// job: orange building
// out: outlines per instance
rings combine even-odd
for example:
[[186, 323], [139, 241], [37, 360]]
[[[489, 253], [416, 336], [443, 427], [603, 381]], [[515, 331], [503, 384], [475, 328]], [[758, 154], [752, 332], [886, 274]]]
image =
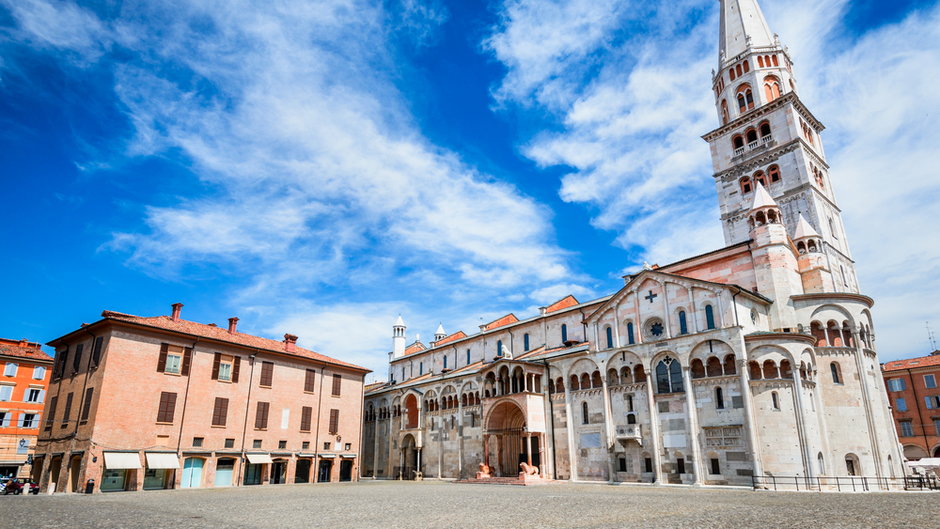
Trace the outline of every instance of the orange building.
[[0, 476], [26, 477], [30, 475], [30, 464], [36, 444], [46, 391], [49, 379], [49, 370], [54, 360], [40, 349], [40, 344], [21, 340], [0, 339]]
[[47, 407], [36, 456], [42, 490], [78, 492], [94, 479], [94, 492], [356, 480], [358, 473], [364, 377], [369, 370], [296, 346], [297, 337], [286, 333], [283, 342], [238, 332], [236, 318], [230, 318], [228, 328], [180, 319], [181, 304], [174, 304], [171, 316], [141, 317], [110, 311], [102, 312], [102, 318], [48, 343], [57, 351]]
[[940, 351], [935, 351], [927, 356], [888, 362], [882, 365], [882, 372], [892, 409], [900, 442], [903, 447], [905, 458], [912, 461], [931, 457], [936, 458], [940, 457]]

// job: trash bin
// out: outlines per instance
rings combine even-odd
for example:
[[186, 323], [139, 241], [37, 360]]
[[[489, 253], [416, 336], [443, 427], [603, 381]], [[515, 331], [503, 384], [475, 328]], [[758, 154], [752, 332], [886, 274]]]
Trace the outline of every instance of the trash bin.
[[95, 480], [93, 479], [88, 479], [86, 483], [85, 490], [85, 494], [91, 494], [94, 492]]

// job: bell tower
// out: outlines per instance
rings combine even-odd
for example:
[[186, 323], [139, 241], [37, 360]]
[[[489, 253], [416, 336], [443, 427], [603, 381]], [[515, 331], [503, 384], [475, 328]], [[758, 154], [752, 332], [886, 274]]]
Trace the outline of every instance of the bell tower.
[[729, 245], [747, 241], [751, 238], [748, 214], [758, 188], [763, 187], [780, 208], [783, 223], [789, 234], [795, 234], [801, 215], [819, 236], [822, 254], [832, 275], [832, 290], [843, 292], [858, 292], [859, 288], [838, 205], [831, 184], [828, 164], [820, 135], [824, 127], [799, 98], [792, 62], [787, 49], [771, 31], [756, 0], [720, 0], [719, 69], [713, 73], [713, 89], [720, 126], [703, 137], [710, 145], [725, 242]]

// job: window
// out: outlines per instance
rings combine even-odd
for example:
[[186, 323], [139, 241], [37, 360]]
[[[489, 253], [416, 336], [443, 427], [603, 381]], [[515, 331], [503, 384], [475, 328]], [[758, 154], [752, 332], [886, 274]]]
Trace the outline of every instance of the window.
[[195, 447], [202, 447], [204, 443], [204, 437], [194, 437], [192, 441], [192, 446]]
[[16, 363], [8, 362], [5, 367], [4, 375], [10, 377], [16, 376], [18, 368], [18, 366]]
[[619, 457], [619, 472], [626, 472], [627, 470], [627, 462], [625, 457]]
[[679, 311], [679, 314], [680, 334], [684, 335], [688, 333], [688, 328], [687, 324], [686, 311]]
[[653, 471], [653, 462], [652, 458], [646, 457], [644, 460], [644, 471], [647, 473], [652, 473]]
[[83, 352], [84, 344], [78, 344], [72, 359], [72, 368], [71, 372], [73, 375], [79, 372], [82, 356]]
[[927, 389], [933, 389], [937, 387], [935, 376], [936, 375], [930, 374], [924, 376], [924, 384]]
[[935, 431], [935, 435], [936, 435], [940, 436], [940, 418], [933, 418], [933, 423]]
[[315, 393], [315, 369], [306, 369], [304, 387], [304, 391], [308, 393]]
[[588, 406], [587, 402], [582, 402], [582, 424], [589, 424], [589, 413]]
[[344, 450], [348, 451], [351, 450], [352, 446], [352, 444], [350, 443], [345, 443], [344, 446]]
[[684, 458], [677, 458], [676, 463], [677, 469], [677, 473], [681, 474], [685, 474], [686, 472], [685, 466], [685, 462]]
[[607, 348], [610, 349], [614, 347], [613, 340], [613, 334], [611, 326], [607, 326], [606, 329], [606, 336]]
[[42, 380], [45, 376], [46, 372], [46, 368], [42, 366], [35, 366], [33, 370], [33, 374], [32, 378], [36, 380]]
[[219, 360], [217, 380], [226, 381], [232, 381], [233, 375], [234, 357], [226, 355], [219, 355]]
[[895, 409], [898, 411], [907, 411], [906, 399], [900, 397], [896, 399], [895, 404]]
[[19, 426], [26, 429], [38, 428], [39, 422], [39, 415], [34, 413], [25, 413], [21, 415], [20, 422]]
[[327, 441], [323, 443], [323, 450], [331, 450], [331, 443]]
[[235, 439], [233, 438], [226, 438], [224, 441], [224, 448], [234, 448]]
[[211, 426], [225, 426], [227, 422], [227, 412], [229, 400], [226, 398], [216, 397], [215, 400], [212, 418]]
[[331, 409], [330, 412], [329, 428], [329, 432], [332, 436], [338, 433], [339, 413], [339, 409]]
[[13, 386], [0, 385], [0, 401], [11, 401]]
[[[162, 372], [176, 374], [180, 374], [182, 369], [183, 349], [182, 347], [174, 346], [163, 344], [161, 354]], [[80, 356], [80, 351], [76, 350], [76, 356]]]
[[156, 422], [161, 423], [172, 423], [174, 418], [176, 400], [177, 398], [177, 394], [172, 392], [161, 392]]
[[38, 388], [30, 388], [27, 389], [24, 401], [30, 403], [37, 403], [42, 402], [43, 391]]
[[342, 377], [338, 374], [334, 374], [332, 377], [332, 396], [340, 396], [341, 394]]
[[268, 424], [269, 402], [257, 402], [256, 413], [255, 426], [254, 424], [255, 429], [260, 429], [262, 430], [267, 429]]
[[706, 305], [705, 308], [706, 323], [706, 327], [708, 330], [712, 330], [716, 328], [715, 320], [714, 315], [714, 308], [710, 305]]
[[90, 412], [91, 405], [94, 392], [94, 388], [87, 388], [83, 402], [83, 407], [80, 421], [81, 420], [83, 423], [88, 420]]
[[[57, 406], [57, 396], [53, 396], [50, 400], [46, 422], [45, 426], [44, 431], [51, 431], [53, 424]], [[1, 419], [0, 421], [0, 426], [3, 426]]]
[[308, 432], [311, 430], [312, 414], [312, 407], [304, 406], [302, 409], [300, 425], [300, 431], [304, 432]]
[[471, 353], [470, 349], [467, 349], [466, 354], [466, 363], [468, 366], [471, 362]]
[[899, 421], [900, 427], [900, 436], [905, 437], [912, 437], [914, 436], [912, 424], [912, 421], [908, 420]]
[[65, 366], [67, 362], [69, 352], [67, 348], [65, 350], [60, 352], [56, 352], [55, 360], [56, 362], [54, 365], [53, 378], [57, 379], [62, 377], [65, 370]]
[[92, 355], [89, 364], [90, 368], [95, 368], [100, 364], [100, 359], [103, 343], [103, 337], [96, 337], [94, 341]]
[[940, 396], [936, 395], [931, 396], [925, 396], [926, 409], [940, 409]]
[[274, 366], [273, 362], [263, 361], [261, 368], [261, 374], [259, 384], [263, 387], [271, 387], [273, 384], [273, 372]]
[[888, 379], [888, 390], [893, 392], [902, 391], [906, 389], [905, 379], [896, 378], [894, 379]]
[[746, 194], [752, 192], [752, 186], [751, 182], [750, 177], [743, 177], [739, 182], [742, 194]]
[[657, 391], [662, 394], [683, 392], [683, 387], [681, 369], [679, 362], [670, 357], [667, 357], [659, 362], [656, 368]]
[[720, 465], [720, 460], [717, 458], [710, 458], [710, 473], [714, 475], [721, 474]]
[[530, 347], [529, 334], [525, 333], [523, 337], [524, 343], [524, 351], [529, 351]]
[[503, 356], [503, 345], [501, 340], [497, 340], [496, 346], [497, 354], [498, 358]]
[[310, 442], [308, 441], [303, 441], [302, 444], [302, 450], [308, 450], [310, 447]]
[[856, 461], [853, 455], [850, 455], [845, 457], [846, 469], [849, 476], [857, 476], [857, 466]]
[[10, 424], [11, 415], [13, 415], [9, 412], [0, 412], [0, 427], [8, 427]]
[[830, 369], [832, 380], [834, 384], [842, 384], [841, 379], [841, 370], [839, 364], [836, 362], [832, 362], [830, 365]]
[[567, 325], [562, 323], [561, 328], [561, 339], [562, 343], [564, 343], [568, 341], [568, 336]]
[[443, 369], [448, 369], [448, 357], [445, 355], [443, 358]]
[[724, 409], [723, 391], [721, 387], [716, 387], [715, 391], [715, 395], [716, 409]]
[[286, 449], [287, 447], [287, 441], [285, 440], [279, 440], [278, 445], [278, 449]]
[[[67, 394], [62, 421], [62, 426], [66, 426], [70, 419], [72, 405], [73, 403], [74, 393], [71, 392]], [[50, 408], [50, 415], [54, 415], [54, 413]], [[55, 417], [50, 416], [50, 423]]]
[[635, 344], [634, 326], [632, 322], [628, 322], [627, 324], [628, 344], [632, 345]]
[[771, 393], [772, 403], [772, 409], [775, 410], [779, 411], [780, 410], [780, 406], [778, 393], [775, 391]]
[[771, 183], [779, 182], [781, 178], [780, 175], [780, 171], [778, 166], [773, 165], [768, 168], [768, 174], [770, 178]]
[[252, 443], [252, 447], [255, 449], [261, 449], [262, 447], [262, 440], [258, 439], [254, 439]]

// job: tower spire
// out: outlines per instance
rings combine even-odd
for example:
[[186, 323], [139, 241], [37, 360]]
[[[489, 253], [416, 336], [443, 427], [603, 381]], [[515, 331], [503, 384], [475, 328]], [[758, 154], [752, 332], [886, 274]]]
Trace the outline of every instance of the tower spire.
[[720, 35], [720, 63], [733, 59], [751, 48], [758, 48], [775, 46], [775, 38], [764, 17], [757, 0], [720, 0], [721, 4]]

